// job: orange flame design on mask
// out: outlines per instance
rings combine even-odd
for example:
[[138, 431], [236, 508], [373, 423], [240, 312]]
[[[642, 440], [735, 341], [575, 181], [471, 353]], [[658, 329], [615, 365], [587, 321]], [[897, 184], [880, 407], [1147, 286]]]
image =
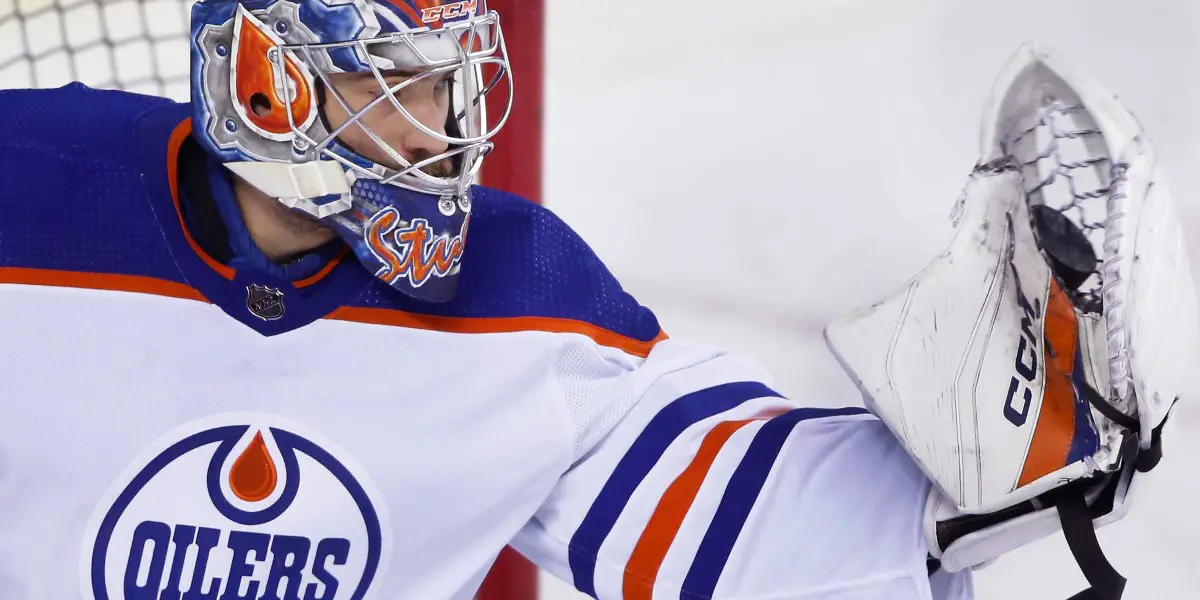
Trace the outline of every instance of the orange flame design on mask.
[[[262, 28], [261, 24], [247, 12], [240, 14], [239, 35], [236, 43], [234, 68], [236, 72], [235, 100], [242, 107], [245, 117], [254, 125], [261, 129], [274, 134], [285, 134], [291, 131], [287, 115], [287, 99], [280, 96], [277, 87], [294, 90], [294, 98], [290, 107], [292, 120], [298, 127], [306, 124], [309, 120], [312, 109], [312, 91], [308, 81], [299, 67], [290, 56], [284, 56], [284, 65], [288, 86], [276, 86], [275, 68], [267, 53], [279, 43]], [[254, 111], [254, 104], [269, 103], [269, 111], [261, 116]]]

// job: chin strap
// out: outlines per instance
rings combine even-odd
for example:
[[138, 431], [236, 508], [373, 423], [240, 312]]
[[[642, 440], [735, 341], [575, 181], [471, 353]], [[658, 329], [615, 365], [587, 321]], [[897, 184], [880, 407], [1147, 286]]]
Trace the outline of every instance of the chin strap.
[[350, 186], [343, 168], [338, 162], [329, 160], [315, 160], [309, 162], [293, 164], [270, 162], [236, 162], [226, 163], [226, 167], [240, 177], [270, 196], [278, 198], [315, 198], [324, 196], [345, 194], [350, 191]]

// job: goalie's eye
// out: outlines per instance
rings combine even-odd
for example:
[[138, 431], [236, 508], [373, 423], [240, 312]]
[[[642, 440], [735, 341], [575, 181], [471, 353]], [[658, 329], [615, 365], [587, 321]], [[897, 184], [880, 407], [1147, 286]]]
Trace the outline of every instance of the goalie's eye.
[[371, 98], [378, 98], [415, 77], [421, 77], [417, 81], [394, 91], [395, 98], [403, 104], [407, 104], [434, 96], [436, 100], [444, 100], [443, 96], [447, 94], [454, 82], [454, 74], [430, 75], [423, 77], [416, 73], [396, 73], [385, 75], [383, 87], [372, 77], [368, 83], [371, 87], [370, 94]]

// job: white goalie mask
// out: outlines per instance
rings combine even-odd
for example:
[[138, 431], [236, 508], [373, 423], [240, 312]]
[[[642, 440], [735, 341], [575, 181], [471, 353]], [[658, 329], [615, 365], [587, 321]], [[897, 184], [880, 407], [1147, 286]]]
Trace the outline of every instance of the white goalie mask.
[[926, 516], [931, 552], [951, 571], [973, 566], [1062, 528], [1089, 580], [1096, 598], [1120, 597], [1124, 582], [1100, 554], [1093, 528], [1120, 519], [1129, 508], [1130, 492], [1161, 457], [1162, 425], [1184, 389], [1195, 347], [1198, 317], [1195, 287], [1177, 214], [1152, 144], [1135, 118], [1093, 79], [1045, 50], [1027, 44], [1004, 67], [984, 113], [980, 159], [954, 211], [956, 231], [948, 246], [916, 278], [881, 302], [830, 325], [825, 334], [832, 350], [861, 388], [868, 408], [883, 420], [934, 483]]
[[[487, 9], [486, 0], [435, 2], [418, 0], [203, 0], [193, 5], [191, 22], [193, 135], [203, 148], [241, 179], [290, 208], [320, 221], [339, 234], [369, 270], [394, 288], [423, 301], [443, 301], [454, 297], [470, 214], [472, 185], [511, 109], [514, 89], [498, 13]], [[405, 102], [410, 93], [428, 113], [424, 122]], [[334, 78], [359, 91], [360, 102], [349, 100]], [[403, 140], [423, 139], [425, 148], [404, 148]], [[425, 96], [436, 97], [437, 109], [428, 109]], [[488, 104], [497, 109], [489, 119]], [[331, 113], [345, 117], [332, 122]]]

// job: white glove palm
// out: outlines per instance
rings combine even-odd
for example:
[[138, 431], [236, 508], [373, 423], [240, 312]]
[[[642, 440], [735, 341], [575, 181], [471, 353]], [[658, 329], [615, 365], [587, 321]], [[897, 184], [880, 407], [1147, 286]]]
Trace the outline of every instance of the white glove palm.
[[1041, 49], [1025, 45], [1004, 68], [985, 113], [981, 157], [955, 210], [957, 234], [939, 257], [903, 289], [882, 302], [830, 326], [826, 333], [831, 348], [862, 388], [868, 407], [884, 421], [936, 484], [926, 512], [931, 551], [952, 571], [977, 565], [1064, 527], [1093, 588], [1108, 587], [1119, 597], [1123, 582], [1102, 559], [1092, 528], [1120, 518], [1128, 508], [1128, 495], [1137, 465], [1146, 470], [1157, 462], [1159, 429], [1180, 392], [1195, 345], [1198, 306], [1180, 227], [1154, 151], [1135, 119], [1095, 81]]

